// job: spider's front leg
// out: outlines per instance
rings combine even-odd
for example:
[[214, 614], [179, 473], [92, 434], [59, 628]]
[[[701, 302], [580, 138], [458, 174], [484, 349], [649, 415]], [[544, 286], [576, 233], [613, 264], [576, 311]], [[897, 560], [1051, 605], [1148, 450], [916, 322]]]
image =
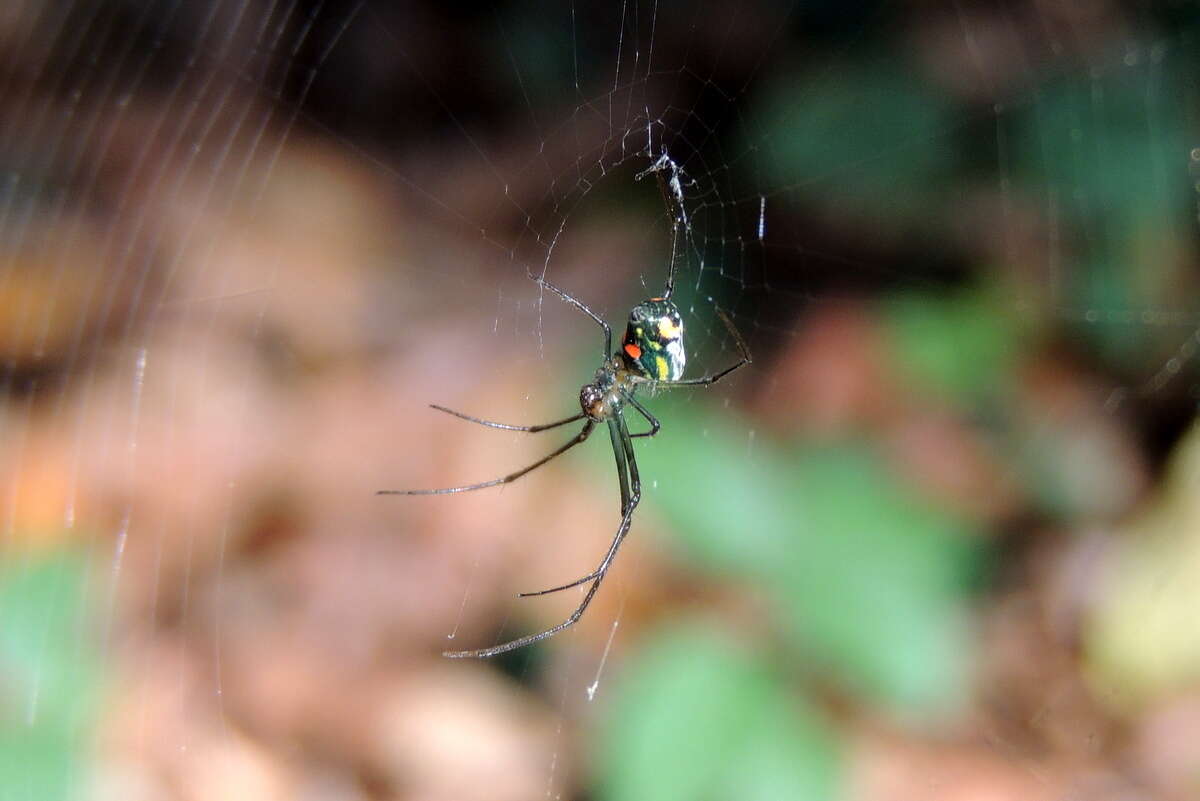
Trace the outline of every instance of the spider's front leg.
[[605, 338], [602, 355], [605, 360], [609, 357], [612, 351], [612, 333], [609, 324], [584, 303], [545, 279], [528, 272], [528, 277], [540, 286], [547, 288], [556, 294], [564, 301], [587, 315], [602, 328]]

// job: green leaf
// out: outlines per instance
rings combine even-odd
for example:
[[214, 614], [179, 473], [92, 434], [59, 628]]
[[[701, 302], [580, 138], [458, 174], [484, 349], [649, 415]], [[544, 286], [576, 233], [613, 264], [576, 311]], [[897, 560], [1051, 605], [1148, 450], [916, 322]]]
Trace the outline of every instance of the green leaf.
[[898, 57], [870, 63], [845, 63], [814, 76], [785, 72], [757, 99], [758, 116], [750, 130], [765, 132], [765, 144], [754, 142], [755, 147], [769, 147], [778, 184], [796, 184], [796, 190], [824, 203], [844, 203], [847, 213], [864, 215], [889, 224], [896, 219], [910, 224], [934, 219], [960, 159], [954, 140], [956, 111], [943, 94], [926, 84], [911, 66]]
[[1014, 307], [986, 294], [974, 291], [938, 296], [907, 293], [893, 297], [886, 302], [884, 320], [895, 363], [910, 382], [934, 394], [944, 394], [964, 403], [978, 402], [998, 393], [1007, 381], [1021, 346], [1020, 323], [1012, 311]]
[[1025, 182], [1058, 190], [1061, 201], [1060, 211], [1073, 222], [1086, 223], [1098, 214], [1116, 213], [1121, 216], [1187, 217], [1191, 187], [1187, 172], [1189, 144], [1177, 104], [1186, 100], [1187, 92], [1179, 71], [1192, 69], [1181, 57], [1150, 61], [1144, 57], [1137, 63], [1092, 77], [1069, 74], [1046, 84], [1034, 96], [1035, 103], [1019, 112], [1015, 169]]
[[849, 688], [911, 714], [936, 715], [957, 704], [963, 692], [968, 648], [963, 616], [966, 579], [972, 566], [972, 538], [955, 520], [912, 497], [868, 448], [850, 445], [832, 448], [779, 450], [748, 440], [745, 429], [722, 417], [703, 418], [700, 403], [674, 403], [659, 410], [664, 421], [663, 433], [637, 451], [644, 478], [658, 481], [646, 497], [667, 516], [692, 553], [707, 569], [764, 589], [771, 600], [778, 628], [797, 653], [826, 668]]
[[6, 556], [0, 574], [0, 677], [0, 796], [51, 800], [71, 797], [82, 772], [81, 747], [88, 739], [98, 688], [98, 671], [87, 628], [81, 625], [85, 610], [82, 591], [86, 577], [83, 561], [71, 554], [58, 554], [27, 561]]
[[611, 801], [699, 801], [737, 798], [745, 801], [806, 800], [821, 801], [835, 796], [837, 769], [835, 746], [821, 719], [788, 693], [772, 670], [721, 636], [699, 626], [669, 627], [648, 638], [652, 645], [631, 660], [616, 685], [615, 698], [600, 743], [601, 798]]
[[1112, 67], [1092, 74], [1055, 76], [1035, 93], [1033, 103], [1012, 112], [1013, 173], [1019, 194], [1046, 205], [1062, 242], [1052, 280], [1062, 297], [1051, 299], [1061, 308], [1076, 309], [1080, 331], [1114, 361], [1128, 368], [1141, 369], [1162, 338], [1175, 336], [1141, 320], [1141, 310], [1192, 313], [1195, 281], [1190, 276], [1194, 247], [1195, 197], [1189, 159], [1192, 140], [1182, 108], [1190, 106], [1195, 66], [1185, 52], [1155, 45], [1148, 51], [1112, 53]]

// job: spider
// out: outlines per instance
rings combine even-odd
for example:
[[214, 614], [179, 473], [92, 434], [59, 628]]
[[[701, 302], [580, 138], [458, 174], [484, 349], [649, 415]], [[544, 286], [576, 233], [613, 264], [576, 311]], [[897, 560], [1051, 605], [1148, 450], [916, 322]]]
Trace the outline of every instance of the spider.
[[[662, 424], [634, 395], [643, 384], [651, 388], [711, 385], [752, 361], [748, 348], [729, 317], [718, 307], [717, 313], [737, 345], [741, 356], [736, 363], [718, 372], [698, 378], [683, 379], [685, 360], [682, 316], [672, 300], [675, 270], [675, 247], [680, 225], [687, 225], [681, 203], [677, 166], [663, 156], [644, 174], [671, 168], [673, 175], [669, 193], [659, 173], [658, 180], [670, 208], [673, 195], [678, 203], [669, 272], [663, 293], [637, 304], [631, 311], [620, 349], [613, 352], [611, 327], [590, 307], [540, 276], [529, 274], [531, 279], [592, 319], [604, 331], [603, 360], [592, 381], [580, 388], [580, 413], [550, 423], [526, 426], [487, 421], [435, 404], [431, 408], [470, 422], [497, 429], [535, 433], [583, 420], [583, 426], [573, 438], [541, 459], [502, 477], [464, 486], [419, 490], [382, 490], [376, 494], [399, 495], [441, 495], [477, 490], [509, 483], [544, 465], [589, 438], [598, 424], [606, 422], [614, 456], [620, 490], [621, 521], [603, 558], [593, 572], [550, 589], [520, 593], [519, 597], [540, 596], [591, 583], [577, 607], [563, 622], [540, 632], [481, 649], [442, 652], [447, 658], [485, 658], [505, 653], [551, 637], [576, 623], [582, 617], [606, 576], [631, 526], [632, 516], [641, 499], [641, 485], [632, 439], [657, 435]], [[625, 417], [626, 408], [633, 408], [651, 427], [646, 431], [630, 434]]]

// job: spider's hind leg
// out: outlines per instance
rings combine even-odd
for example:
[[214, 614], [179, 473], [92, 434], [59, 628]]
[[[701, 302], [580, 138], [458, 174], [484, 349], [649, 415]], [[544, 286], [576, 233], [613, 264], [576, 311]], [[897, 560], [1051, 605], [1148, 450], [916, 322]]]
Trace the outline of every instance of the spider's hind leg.
[[540, 596], [550, 594], [572, 588], [583, 584], [596, 578], [600, 575], [600, 571], [593, 571], [592, 573], [565, 584], [551, 588], [537, 591], [524, 592], [518, 593], [518, 597], [522, 598]]

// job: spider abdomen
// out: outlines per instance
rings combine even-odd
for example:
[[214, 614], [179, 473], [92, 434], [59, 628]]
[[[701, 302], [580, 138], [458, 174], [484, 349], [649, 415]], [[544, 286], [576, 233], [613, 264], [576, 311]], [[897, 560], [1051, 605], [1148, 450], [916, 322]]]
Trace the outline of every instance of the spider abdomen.
[[673, 381], [682, 378], [686, 359], [683, 343], [683, 324], [681, 315], [674, 303], [664, 298], [650, 298], [632, 309], [620, 350], [629, 370], [656, 381]]

